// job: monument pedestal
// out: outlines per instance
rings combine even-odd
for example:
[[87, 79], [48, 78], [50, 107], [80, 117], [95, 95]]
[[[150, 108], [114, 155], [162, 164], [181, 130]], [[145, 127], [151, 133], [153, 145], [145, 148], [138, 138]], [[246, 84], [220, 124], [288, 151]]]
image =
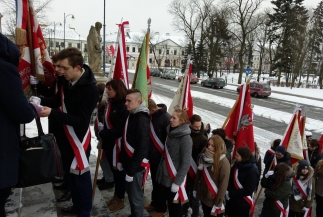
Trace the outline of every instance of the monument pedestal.
[[108, 78], [104, 76], [104, 73], [102, 72], [94, 72], [95, 78], [97, 82], [98, 83], [102, 83], [106, 84], [108, 80]]

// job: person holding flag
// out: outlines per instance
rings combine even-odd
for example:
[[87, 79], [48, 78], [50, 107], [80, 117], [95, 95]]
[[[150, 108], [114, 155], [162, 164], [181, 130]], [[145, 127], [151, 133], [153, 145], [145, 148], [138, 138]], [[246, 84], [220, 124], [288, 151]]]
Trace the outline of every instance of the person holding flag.
[[311, 216], [312, 204], [314, 199], [315, 187], [315, 179], [313, 178], [314, 170], [309, 164], [307, 160], [300, 160], [295, 168], [296, 174], [292, 180], [292, 192], [289, 199], [290, 208], [288, 217], [307, 217]]
[[182, 204], [188, 202], [188, 198], [185, 190], [186, 176], [188, 172], [190, 166], [190, 162], [192, 149], [192, 140], [190, 136], [191, 131], [189, 127], [188, 118], [186, 111], [180, 109], [176, 109], [172, 114], [170, 121], [170, 124], [167, 128], [167, 132], [168, 136], [165, 145], [165, 152], [160, 162], [159, 166], [157, 170], [157, 182], [161, 184], [160, 192], [164, 192], [160, 196], [163, 201], [167, 199], [168, 203], [169, 217], [177, 217], [182, 216]]
[[224, 201], [230, 175], [230, 164], [226, 156], [226, 149], [225, 144], [222, 138], [218, 135], [214, 135], [208, 139], [208, 143], [201, 153], [198, 158], [198, 168], [194, 186], [194, 196], [198, 198], [201, 202], [204, 215], [204, 217], [208, 217], [215, 216], [222, 217], [224, 213]]
[[249, 147], [244, 146], [237, 149], [235, 157], [236, 161], [231, 169], [230, 174], [229, 182], [226, 194], [227, 203], [225, 209], [228, 217], [246, 217], [253, 216], [255, 205], [253, 198], [253, 194], [258, 184], [258, 169], [254, 162], [252, 153]]
[[290, 153], [287, 152], [284, 146], [278, 146], [275, 150], [275, 154], [271, 155], [268, 159], [266, 164], [265, 165], [264, 173], [262, 174], [266, 174], [269, 170], [274, 169], [275, 166], [279, 163], [285, 163], [289, 166], [291, 167], [292, 166], [290, 160], [291, 156]]

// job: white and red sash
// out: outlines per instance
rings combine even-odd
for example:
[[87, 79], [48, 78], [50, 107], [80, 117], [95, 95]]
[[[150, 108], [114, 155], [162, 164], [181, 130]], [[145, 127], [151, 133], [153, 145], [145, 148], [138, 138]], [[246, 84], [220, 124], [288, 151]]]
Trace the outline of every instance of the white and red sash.
[[[75, 156], [72, 162], [70, 172], [77, 175], [81, 175], [86, 172], [90, 170], [89, 167], [89, 163], [87, 159], [85, 151], [88, 147], [90, 143], [91, 137], [90, 129], [89, 127], [82, 141], [80, 141], [75, 132], [73, 127], [69, 125], [64, 125], [64, 130], [68, 140], [70, 144], [71, 145]], [[62, 112], [67, 113], [66, 107], [64, 101], [64, 89], [62, 86], [61, 91], [61, 104]]]
[[[214, 199], [216, 198], [218, 191], [218, 189], [211, 177], [206, 167], [204, 166], [202, 170], [203, 177], [206, 184]], [[211, 215], [213, 214], [217, 215], [218, 214], [225, 209], [224, 204], [223, 206], [223, 202], [221, 207], [217, 207], [216, 205], [213, 206], [211, 211]]]
[[150, 122], [150, 137], [154, 145], [161, 155], [162, 153], [163, 155], [164, 149], [164, 145], [160, 140], [156, 134], [154, 130], [154, 128], [152, 122]]
[[193, 180], [194, 182], [197, 172], [197, 166], [193, 158], [191, 156], [190, 161], [190, 165], [188, 173]]
[[275, 154], [272, 162], [272, 170], [274, 170], [277, 165], [277, 159]]
[[[173, 182], [174, 181], [176, 176], [177, 172], [174, 165], [172, 161], [166, 145], [165, 146], [165, 156], [164, 154], [167, 169], [171, 178]], [[183, 182], [180, 186], [179, 189], [174, 198], [174, 203], [178, 203], [178, 201], [181, 201], [181, 203], [185, 203], [188, 202], [188, 197], [185, 189], [186, 177], [186, 175]]]
[[[254, 215], [255, 203], [252, 197], [250, 196], [245, 196], [243, 197], [246, 202], [250, 205], [250, 216], [253, 216]], [[243, 189], [243, 187], [238, 179], [238, 170], [239, 169], [235, 168], [234, 173], [234, 184], [236, 189]]]
[[[115, 144], [113, 150], [113, 167], [116, 168], [119, 161], [119, 157], [121, 150], [121, 141], [122, 137], [115, 139]], [[107, 108], [105, 115], [105, 123], [108, 129], [112, 129], [113, 127], [111, 123], [109, 118], [111, 110], [111, 103], [108, 103]]]
[[275, 206], [281, 211], [280, 217], [288, 217], [289, 209], [289, 204], [285, 210], [284, 207], [282, 203], [278, 200], [277, 200], [275, 201], [274, 202]]
[[271, 154], [272, 155], [276, 153], [272, 150], [272, 149], [268, 149], [266, 152]]
[[[293, 177], [293, 182], [297, 187], [302, 195], [304, 199], [307, 199], [307, 195], [306, 190], [302, 184], [300, 180], [296, 179], [296, 177]], [[304, 213], [304, 217], [307, 217], [311, 215], [312, 207], [311, 207]]]
[[[127, 141], [126, 139], [127, 131], [129, 116], [128, 117], [125, 124], [123, 139], [124, 141], [124, 147], [126, 152], [130, 158], [132, 158], [135, 150]], [[144, 176], [142, 182], [142, 186], [145, 186], [146, 180], [147, 182], [148, 175], [150, 168], [150, 164], [148, 159], [144, 158], [142, 161], [140, 166], [144, 167], [145, 169]]]

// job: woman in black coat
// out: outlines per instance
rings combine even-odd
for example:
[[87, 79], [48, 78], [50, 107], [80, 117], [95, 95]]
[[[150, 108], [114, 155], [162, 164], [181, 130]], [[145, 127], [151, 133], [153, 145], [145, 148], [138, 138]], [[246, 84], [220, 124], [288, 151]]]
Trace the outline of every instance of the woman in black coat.
[[[121, 138], [122, 136], [126, 120], [129, 114], [129, 113], [125, 106], [126, 88], [122, 80], [118, 79], [114, 79], [106, 83], [107, 94], [108, 96], [108, 104], [103, 118], [104, 122], [104, 129], [99, 132], [99, 135], [102, 140], [102, 146], [106, 154], [108, 160], [113, 172], [114, 176], [115, 188], [115, 192], [114, 197], [110, 200], [106, 201], [109, 208], [110, 212], [114, 212], [124, 207], [125, 183], [125, 175], [123, 170], [122, 172], [121, 164], [113, 166], [113, 150], [115, 146], [117, 140]], [[120, 157], [120, 155], [116, 157]]]
[[20, 52], [15, 44], [0, 33], [0, 68], [1, 72], [0, 87], [0, 124], [1, 122], [0, 131], [0, 216], [5, 216], [5, 210], [4, 208], [5, 202], [9, 195], [11, 188], [17, 184], [18, 180], [18, 176], [19, 146], [20, 142], [19, 127], [21, 123], [29, 123], [35, 118], [35, 111], [30, 103], [29, 104], [23, 92], [21, 79], [19, 75], [17, 67], [19, 63]]
[[[227, 202], [225, 210], [228, 217], [249, 217], [250, 211], [253, 211], [253, 207], [250, 204], [251, 200], [247, 201], [249, 199], [246, 197], [252, 198], [253, 193], [257, 187], [258, 181], [258, 170], [254, 162], [253, 157], [251, 151], [248, 147], [241, 147], [237, 149], [235, 158], [237, 160], [231, 169], [228, 187], [226, 195]], [[240, 182], [240, 188], [238, 186]], [[237, 179], [234, 177], [237, 176]]]

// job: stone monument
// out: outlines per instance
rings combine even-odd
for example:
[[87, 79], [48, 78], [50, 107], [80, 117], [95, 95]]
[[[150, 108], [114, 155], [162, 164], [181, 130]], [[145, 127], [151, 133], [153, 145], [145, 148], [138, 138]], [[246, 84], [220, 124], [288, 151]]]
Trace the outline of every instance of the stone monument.
[[101, 69], [101, 64], [102, 54], [101, 43], [102, 39], [100, 35], [100, 31], [103, 25], [99, 22], [95, 22], [95, 27], [91, 26], [88, 37], [87, 38], [88, 54], [89, 66], [95, 75], [104, 77], [104, 74]]

